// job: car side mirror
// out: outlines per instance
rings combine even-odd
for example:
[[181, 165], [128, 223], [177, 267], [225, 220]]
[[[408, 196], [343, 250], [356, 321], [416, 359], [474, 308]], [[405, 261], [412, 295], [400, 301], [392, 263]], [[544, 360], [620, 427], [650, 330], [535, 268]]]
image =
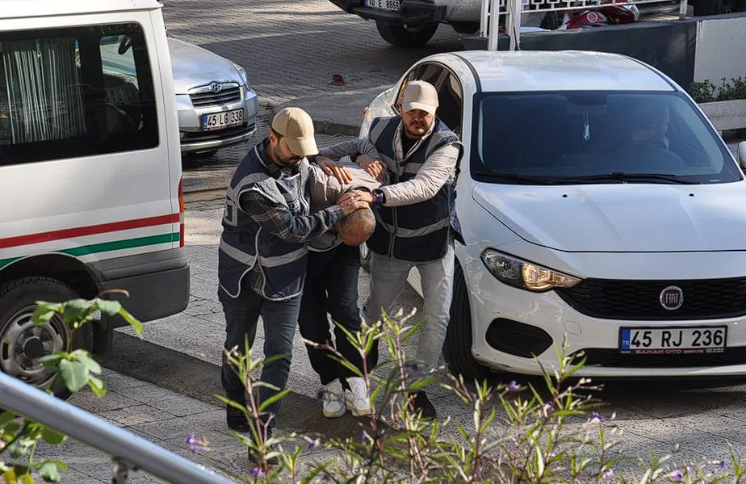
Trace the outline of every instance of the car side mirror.
[[736, 158], [740, 167], [746, 171], [746, 140], [738, 144], [736, 152]]

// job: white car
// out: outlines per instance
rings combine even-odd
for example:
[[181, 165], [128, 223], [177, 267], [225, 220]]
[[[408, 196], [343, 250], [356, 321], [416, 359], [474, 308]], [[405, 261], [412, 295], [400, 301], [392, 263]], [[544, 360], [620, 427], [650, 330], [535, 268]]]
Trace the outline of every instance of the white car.
[[[441, 53], [421, 60], [411, 67], [394, 87], [379, 95], [368, 107], [360, 134], [365, 137], [373, 117], [396, 115], [397, 97], [408, 80], [423, 79], [437, 86], [440, 102], [438, 116], [461, 136], [464, 148], [457, 185], [456, 215], [463, 240], [456, 242], [457, 262], [451, 320], [444, 351], [450, 370], [470, 378], [486, 376], [493, 369], [535, 374], [557, 365], [557, 351], [566, 336], [569, 353], [588, 357], [583, 375], [615, 377], [743, 375], [746, 365], [746, 180], [725, 143], [686, 92], [663, 74], [634, 59], [618, 55], [587, 52], [478, 52]], [[746, 163], [746, 143], [738, 148], [740, 164]]]

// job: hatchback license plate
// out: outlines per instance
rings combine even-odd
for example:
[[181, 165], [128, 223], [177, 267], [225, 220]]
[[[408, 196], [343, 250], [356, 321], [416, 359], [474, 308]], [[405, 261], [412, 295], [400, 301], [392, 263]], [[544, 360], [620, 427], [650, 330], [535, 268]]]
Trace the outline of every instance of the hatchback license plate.
[[711, 353], [721, 353], [725, 351], [726, 346], [727, 326], [706, 326], [704, 327], [691, 327], [621, 328], [619, 348], [622, 353], [641, 354], [688, 354]]
[[394, 11], [398, 10], [400, 6], [400, 0], [365, 0], [366, 5], [371, 8], [387, 10]]
[[244, 113], [243, 109], [234, 110], [203, 115], [202, 124], [202, 129], [206, 131], [221, 129], [236, 125], [242, 124], [244, 120]]

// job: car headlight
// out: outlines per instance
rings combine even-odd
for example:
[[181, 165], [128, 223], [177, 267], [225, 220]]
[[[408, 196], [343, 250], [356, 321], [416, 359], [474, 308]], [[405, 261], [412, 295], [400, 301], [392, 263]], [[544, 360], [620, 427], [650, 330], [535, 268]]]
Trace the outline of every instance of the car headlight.
[[581, 279], [568, 275], [512, 257], [492, 249], [485, 249], [480, 257], [488, 269], [497, 279], [506, 284], [519, 288], [535, 292], [543, 292], [558, 288], [570, 288], [580, 283]]
[[249, 80], [248, 75], [245, 69], [238, 65], [239, 64], [232, 63], [234, 68], [236, 69], [242, 81], [242, 84], [247, 88], [249, 88]]

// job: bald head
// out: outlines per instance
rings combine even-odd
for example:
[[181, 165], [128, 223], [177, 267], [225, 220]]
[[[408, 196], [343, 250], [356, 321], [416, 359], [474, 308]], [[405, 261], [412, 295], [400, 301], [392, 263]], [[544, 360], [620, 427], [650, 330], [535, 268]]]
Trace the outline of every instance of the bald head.
[[374, 214], [368, 206], [357, 210], [348, 215], [341, 221], [337, 225], [337, 231], [345, 245], [358, 246], [365, 242], [372, 234], [375, 228], [376, 223]]

